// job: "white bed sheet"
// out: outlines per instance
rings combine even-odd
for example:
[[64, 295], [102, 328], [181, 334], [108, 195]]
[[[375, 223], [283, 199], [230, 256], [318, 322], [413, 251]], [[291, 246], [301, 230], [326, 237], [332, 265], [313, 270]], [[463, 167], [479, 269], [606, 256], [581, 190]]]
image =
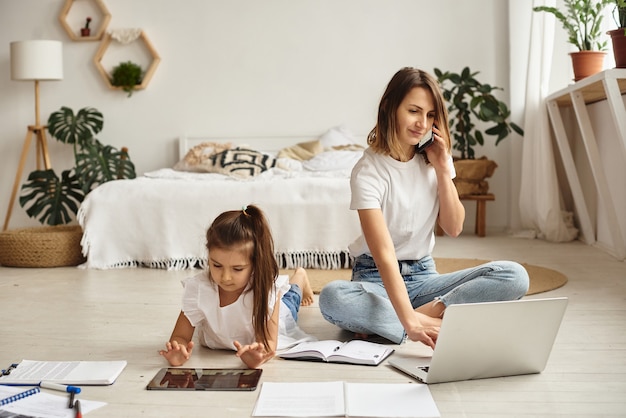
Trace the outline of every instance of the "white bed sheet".
[[298, 267], [331, 269], [349, 266], [348, 245], [361, 233], [357, 212], [350, 210], [349, 169], [337, 171], [289, 171], [273, 169], [247, 181], [237, 180], [218, 174], [201, 174], [162, 169], [132, 180], [119, 180], [105, 183], [94, 190], [86, 197], [77, 216], [84, 232], [82, 245], [87, 261], [82, 267], [102, 269], [144, 266], [154, 268], [177, 269], [200, 268], [206, 266], [205, 231], [214, 218], [223, 211], [237, 209], [249, 204], [256, 204], [265, 211], [272, 229], [277, 259], [282, 269]]

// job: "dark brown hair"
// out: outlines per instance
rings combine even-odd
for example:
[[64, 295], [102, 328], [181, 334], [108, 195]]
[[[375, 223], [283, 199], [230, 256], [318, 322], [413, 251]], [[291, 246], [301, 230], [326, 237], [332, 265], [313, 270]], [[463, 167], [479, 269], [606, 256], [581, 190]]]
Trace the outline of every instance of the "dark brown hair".
[[274, 244], [269, 225], [263, 212], [257, 206], [251, 205], [241, 210], [228, 211], [221, 214], [216, 218], [208, 229], [206, 235], [206, 246], [209, 252], [213, 248], [227, 249], [250, 244], [251, 251], [250, 258], [253, 266], [250, 284], [254, 302], [252, 322], [256, 338], [260, 338], [263, 343], [268, 347], [269, 295], [279, 271], [274, 252]]
[[398, 108], [408, 93], [415, 87], [421, 87], [431, 92], [435, 107], [435, 123], [439, 129], [443, 131], [448, 142], [448, 150], [451, 150], [450, 135], [448, 121], [448, 114], [444, 99], [436, 79], [425, 71], [409, 67], [405, 67], [398, 71], [391, 79], [380, 101], [376, 125], [368, 135], [367, 142], [376, 152], [387, 155], [392, 154], [403, 154], [397, 139], [397, 125], [396, 117]]

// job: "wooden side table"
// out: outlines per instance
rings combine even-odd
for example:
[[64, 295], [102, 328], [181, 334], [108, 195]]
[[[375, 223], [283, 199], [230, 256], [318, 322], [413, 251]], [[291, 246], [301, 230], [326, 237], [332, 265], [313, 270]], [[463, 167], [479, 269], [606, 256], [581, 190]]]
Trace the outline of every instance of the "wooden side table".
[[[475, 234], [480, 237], [484, 237], [486, 234], [486, 201], [495, 201], [495, 196], [492, 194], [485, 194], [481, 195], [463, 195], [459, 196], [460, 200], [470, 200], [476, 202], [476, 211], [475, 230]], [[436, 228], [436, 236], [443, 236], [444, 233], [441, 227], [437, 223]]]

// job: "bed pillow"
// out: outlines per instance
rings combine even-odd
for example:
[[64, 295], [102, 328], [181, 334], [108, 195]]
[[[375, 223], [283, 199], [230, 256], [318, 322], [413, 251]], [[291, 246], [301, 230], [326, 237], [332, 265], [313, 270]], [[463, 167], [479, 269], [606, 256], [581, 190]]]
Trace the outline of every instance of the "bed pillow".
[[324, 150], [327, 151], [339, 146], [342, 146], [350, 144], [358, 144], [358, 141], [354, 137], [350, 130], [344, 125], [340, 125], [332, 128], [326, 131], [319, 139]]
[[314, 141], [302, 142], [292, 146], [281, 149], [277, 155], [277, 158], [289, 158], [300, 161], [304, 161], [309, 159], [316, 155], [324, 150], [320, 140], [312, 140]]
[[275, 166], [276, 162], [276, 158], [270, 155], [257, 151], [245, 148], [234, 148], [212, 155], [209, 159], [212, 164], [210, 172], [225, 174], [234, 177], [243, 179], [252, 177], [265, 171]]
[[213, 155], [222, 152], [231, 148], [233, 144], [230, 143], [208, 142], [204, 142], [191, 148], [181, 160], [174, 165], [173, 169], [178, 171], [201, 172], [211, 172], [214, 164], [210, 159]]
[[303, 168], [310, 171], [328, 171], [352, 169], [356, 163], [363, 156], [363, 149], [357, 150], [340, 150], [325, 151], [306, 161], [302, 162]]

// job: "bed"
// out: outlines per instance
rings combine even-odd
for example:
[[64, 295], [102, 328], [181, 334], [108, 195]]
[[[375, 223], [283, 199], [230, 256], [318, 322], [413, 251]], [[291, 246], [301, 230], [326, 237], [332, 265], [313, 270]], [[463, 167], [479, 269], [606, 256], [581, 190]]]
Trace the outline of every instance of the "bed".
[[307, 268], [330, 269], [349, 267], [348, 246], [360, 233], [358, 215], [349, 209], [349, 177], [351, 169], [363, 152], [365, 140], [356, 138], [343, 127], [335, 127], [317, 138], [243, 138], [226, 140], [207, 137], [180, 137], [179, 142], [179, 160], [174, 167], [168, 167], [146, 173], [132, 180], [116, 180], [101, 185], [87, 195], [79, 210], [77, 218], [83, 230], [82, 251], [87, 260], [81, 267], [100, 269], [144, 267], [174, 270], [206, 267], [205, 231], [214, 218], [223, 211], [243, 208], [249, 204], [256, 204], [266, 212], [274, 236], [276, 258], [280, 267], [289, 269], [301, 266]]

